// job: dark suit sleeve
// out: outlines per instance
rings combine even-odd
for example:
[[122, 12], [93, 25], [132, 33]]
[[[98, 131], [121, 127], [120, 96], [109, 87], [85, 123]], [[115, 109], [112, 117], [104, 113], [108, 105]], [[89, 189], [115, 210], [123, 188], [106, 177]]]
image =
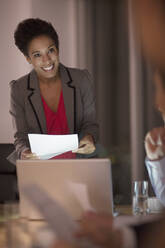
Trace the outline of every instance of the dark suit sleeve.
[[98, 142], [99, 126], [96, 119], [96, 103], [94, 87], [91, 77], [88, 71], [84, 69], [83, 74], [82, 83], [83, 87], [81, 87], [81, 95], [83, 107], [83, 119], [81, 125], [81, 136], [83, 136], [87, 134], [91, 134], [96, 144], [97, 140]]
[[27, 137], [28, 131], [25, 115], [24, 104], [24, 95], [22, 91], [21, 87], [18, 86], [17, 81], [13, 81], [11, 82], [10, 83], [10, 111], [9, 111], [12, 117], [12, 121], [14, 134], [14, 145], [16, 150], [17, 156], [17, 158], [20, 158], [21, 152], [25, 149], [29, 148], [28, 139]]

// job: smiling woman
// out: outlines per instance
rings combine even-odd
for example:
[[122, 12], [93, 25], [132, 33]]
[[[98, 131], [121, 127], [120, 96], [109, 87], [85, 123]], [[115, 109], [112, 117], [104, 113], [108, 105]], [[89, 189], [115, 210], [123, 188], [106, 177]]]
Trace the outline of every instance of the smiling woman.
[[[29, 74], [22, 77], [17, 80], [13, 80], [10, 84], [11, 94], [11, 102], [10, 111], [13, 121], [15, 151], [9, 156], [9, 160], [14, 163], [18, 159], [32, 159], [37, 157], [31, 152], [28, 137], [28, 133], [55, 134], [67, 134], [78, 133], [80, 142], [80, 146], [76, 153], [85, 154], [92, 154], [95, 150], [95, 144], [98, 139], [98, 125], [96, 121], [95, 100], [93, 85], [89, 74], [87, 70], [83, 70], [72, 68], [68, 68], [59, 62], [59, 45], [58, 36], [55, 30], [51, 24], [43, 20], [31, 18], [25, 20], [18, 25], [14, 35], [16, 45], [26, 58], [29, 63], [33, 65], [33, 69]], [[75, 158], [75, 153], [69, 152], [57, 158]]]

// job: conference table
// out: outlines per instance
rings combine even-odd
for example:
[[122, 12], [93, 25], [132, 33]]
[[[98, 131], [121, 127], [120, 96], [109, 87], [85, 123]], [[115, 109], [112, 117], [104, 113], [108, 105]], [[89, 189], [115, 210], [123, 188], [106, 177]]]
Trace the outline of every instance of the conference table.
[[[47, 224], [44, 220], [31, 220], [24, 218], [20, 218], [19, 215], [19, 207], [18, 203], [9, 203], [7, 204], [0, 204], [0, 248], [22, 248], [40, 247], [38, 243], [44, 243], [45, 241], [45, 246], [46, 248], [50, 242], [50, 245], [54, 238], [54, 234], [51, 231]], [[131, 216], [131, 206], [118, 206], [117, 205], [116, 210], [120, 212], [120, 214], [126, 215], [130, 214]]]
[[[30, 248], [51, 247], [51, 245], [54, 239], [54, 235], [44, 220], [31, 220], [24, 218], [20, 218], [19, 215], [19, 208], [18, 204], [11, 205], [7, 204], [0, 204], [0, 248]], [[116, 212], [120, 213], [120, 216], [130, 217], [132, 214], [132, 210], [131, 205], [120, 205], [115, 207]]]

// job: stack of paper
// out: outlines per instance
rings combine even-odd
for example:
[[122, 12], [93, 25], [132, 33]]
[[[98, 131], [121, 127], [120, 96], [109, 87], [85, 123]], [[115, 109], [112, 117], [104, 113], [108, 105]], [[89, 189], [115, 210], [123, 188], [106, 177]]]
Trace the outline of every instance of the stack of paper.
[[28, 134], [28, 136], [32, 153], [34, 153], [41, 159], [49, 159], [53, 157], [72, 150], [78, 149], [78, 136], [77, 134], [63, 135], [56, 135], [36, 134]]

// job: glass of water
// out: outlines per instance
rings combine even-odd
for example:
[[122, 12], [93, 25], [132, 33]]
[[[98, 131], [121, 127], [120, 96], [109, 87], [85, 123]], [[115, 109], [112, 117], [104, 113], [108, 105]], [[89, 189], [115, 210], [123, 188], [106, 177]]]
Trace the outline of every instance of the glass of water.
[[133, 184], [133, 201], [132, 206], [133, 214], [136, 215], [147, 215], [149, 213], [148, 202], [148, 182], [146, 181], [134, 181]]

